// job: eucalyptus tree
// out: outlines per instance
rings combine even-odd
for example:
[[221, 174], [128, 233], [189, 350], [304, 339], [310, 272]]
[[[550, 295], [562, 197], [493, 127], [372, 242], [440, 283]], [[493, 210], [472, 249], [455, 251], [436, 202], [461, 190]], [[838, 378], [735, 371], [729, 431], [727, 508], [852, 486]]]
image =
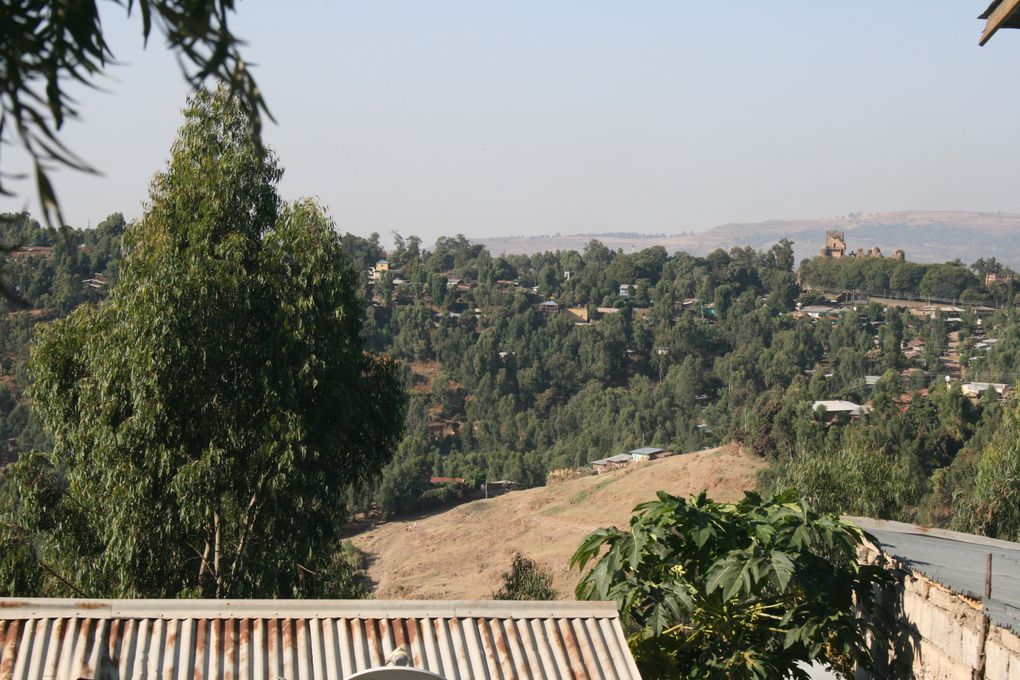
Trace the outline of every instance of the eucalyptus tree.
[[53, 453], [25, 456], [8, 477], [5, 521], [0, 536], [20, 565], [0, 565], [0, 578], [35, 561], [43, 575], [36, 584], [42, 592], [110, 596], [282, 597], [312, 593], [328, 595], [336, 534], [352, 492], [377, 474], [388, 458], [401, 429], [405, 405], [394, 363], [363, 351], [356, 273], [344, 255], [339, 237], [322, 209], [310, 199], [282, 205], [275, 188], [282, 171], [273, 153], [257, 142], [247, 112], [224, 89], [198, 92], [190, 101], [167, 168], [153, 178], [146, 215], [126, 229], [120, 279], [105, 304], [82, 307], [40, 332], [33, 348], [31, 364], [34, 403], [54, 437]]

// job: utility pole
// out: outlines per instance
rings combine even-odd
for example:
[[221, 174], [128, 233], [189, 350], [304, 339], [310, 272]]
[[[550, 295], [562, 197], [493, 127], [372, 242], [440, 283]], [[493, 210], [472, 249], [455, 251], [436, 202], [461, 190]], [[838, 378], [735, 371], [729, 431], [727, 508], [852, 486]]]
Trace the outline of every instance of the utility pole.
[[977, 666], [972, 671], [972, 676], [973, 680], [983, 680], [985, 676], [986, 655], [985, 651], [989, 617], [988, 610], [989, 601], [991, 597], [992, 575], [992, 553], [988, 552], [986, 560], [984, 591], [984, 597], [982, 603], [982, 609], [980, 613], [981, 618], [979, 626], [978, 643], [979, 644], [978, 651]]

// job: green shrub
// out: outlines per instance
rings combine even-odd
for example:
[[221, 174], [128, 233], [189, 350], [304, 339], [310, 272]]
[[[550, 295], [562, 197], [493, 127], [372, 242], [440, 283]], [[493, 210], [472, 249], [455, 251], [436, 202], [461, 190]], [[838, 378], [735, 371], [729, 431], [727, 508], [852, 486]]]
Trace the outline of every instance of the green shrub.
[[859, 565], [856, 553], [864, 538], [861, 529], [834, 516], [813, 512], [793, 490], [766, 500], [749, 491], [740, 503], [714, 503], [703, 494], [687, 501], [659, 491], [658, 500], [637, 506], [628, 531], [609, 526], [587, 535], [570, 563], [583, 571], [590, 562], [595, 565], [583, 576], [576, 589], [578, 599], [617, 601], [643, 678], [757, 678], [805, 677], [801, 664], [819, 662], [850, 678], [855, 664], [870, 667], [867, 633], [880, 633], [866, 616], [880, 587], [890, 579], [880, 567]]
[[552, 574], [532, 559], [526, 557], [518, 551], [512, 555], [511, 569], [501, 575], [502, 582], [501, 586], [492, 596], [497, 600], [554, 600], [556, 595], [552, 587]]

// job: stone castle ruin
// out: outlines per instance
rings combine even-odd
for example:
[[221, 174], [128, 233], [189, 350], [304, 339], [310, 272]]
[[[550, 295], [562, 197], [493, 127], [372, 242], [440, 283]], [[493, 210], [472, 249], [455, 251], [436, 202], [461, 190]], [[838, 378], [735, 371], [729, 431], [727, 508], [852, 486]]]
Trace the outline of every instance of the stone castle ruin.
[[[861, 258], [870, 257], [879, 258], [884, 257], [878, 246], [873, 246], [869, 251], [859, 247], [856, 251], [848, 250], [844, 231], [827, 230], [826, 235], [825, 245], [820, 251], [820, 257], [831, 259], [840, 259], [846, 257], [854, 257]], [[902, 249], [898, 249], [893, 252], [892, 259], [905, 260], [905, 253]]]

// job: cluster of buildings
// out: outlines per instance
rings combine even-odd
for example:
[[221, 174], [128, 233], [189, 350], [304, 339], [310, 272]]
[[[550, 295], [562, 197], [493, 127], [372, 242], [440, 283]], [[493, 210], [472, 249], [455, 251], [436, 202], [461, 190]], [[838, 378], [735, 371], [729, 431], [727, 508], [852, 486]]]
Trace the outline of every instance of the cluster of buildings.
[[[873, 246], [868, 250], [861, 248], [854, 251], [848, 249], [844, 231], [828, 230], [824, 247], [819, 251], [822, 258], [839, 259], [846, 257], [874, 257], [879, 258], [884, 256], [878, 246]], [[898, 260], [905, 260], [905, 251], [901, 249], [895, 249], [891, 258]]]

